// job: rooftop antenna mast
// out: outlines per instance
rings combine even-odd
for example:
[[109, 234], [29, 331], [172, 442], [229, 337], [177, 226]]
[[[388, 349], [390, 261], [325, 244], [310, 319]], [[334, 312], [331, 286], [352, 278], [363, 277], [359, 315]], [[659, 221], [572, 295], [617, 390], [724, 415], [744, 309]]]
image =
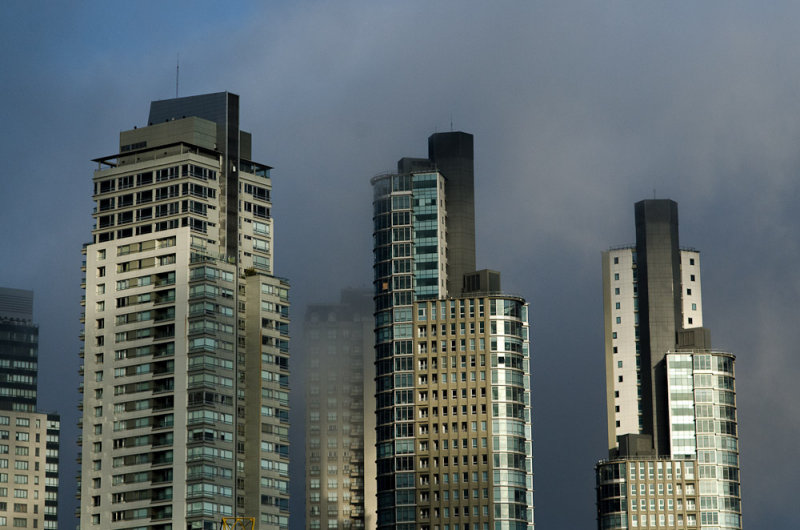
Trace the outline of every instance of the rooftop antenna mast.
[[179, 53], [177, 54], [176, 67], [176, 84], [175, 97], [178, 98], [179, 88]]

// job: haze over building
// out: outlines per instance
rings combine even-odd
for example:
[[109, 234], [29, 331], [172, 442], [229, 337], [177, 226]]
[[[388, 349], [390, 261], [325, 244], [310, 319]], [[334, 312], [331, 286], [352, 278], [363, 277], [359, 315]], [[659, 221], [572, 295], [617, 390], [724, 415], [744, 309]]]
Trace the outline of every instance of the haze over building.
[[0, 287], [0, 528], [12, 527], [57, 529], [58, 509], [60, 419], [59, 414], [39, 412], [37, 406], [38, 359], [38, 327], [33, 321], [33, 291]]
[[679, 247], [677, 204], [670, 200], [645, 200], [635, 204], [636, 244], [607, 250], [602, 256], [609, 459], [597, 464], [598, 525], [599, 529], [672, 528], [741, 529], [741, 512], [734, 368], [734, 355], [711, 349], [710, 331], [703, 326], [699, 251]]
[[373, 177], [375, 341], [376, 360], [377, 528], [403, 530], [529, 530], [533, 528], [533, 491], [528, 306], [523, 298], [501, 293], [499, 272], [475, 269], [473, 138], [469, 133], [436, 133], [429, 138], [428, 158], [401, 158], [397, 172]]
[[147, 126], [121, 132], [119, 153], [96, 159], [92, 240], [84, 248], [86, 263], [83, 367], [82, 442], [79, 515], [81, 527], [163, 530], [205, 530], [219, 527], [223, 517], [253, 517], [258, 525], [288, 528], [288, 363], [289, 287], [287, 281], [274, 275], [273, 231], [270, 166], [253, 161], [250, 134], [239, 129], [239, 96], [224, 92], [152, 102]]
[[359, 530], [374, 530], [376, 509], [375, 472], [375, 433], [374, 340], [371, 291], [367, 290], [347, 289], [342, 291], [340, 302], [335, 304], [313, 304], [307, 308], [304, 326], [303, 341], [309, 363], [305, 370], [306, 380], [306, 528], [317, 530], [350, 529]]

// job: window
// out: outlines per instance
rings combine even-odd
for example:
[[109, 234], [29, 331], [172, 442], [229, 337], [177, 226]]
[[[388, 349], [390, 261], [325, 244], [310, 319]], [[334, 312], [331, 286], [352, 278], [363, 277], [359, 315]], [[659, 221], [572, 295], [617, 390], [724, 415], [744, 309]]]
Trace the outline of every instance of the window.
[[690, 281], [695, 281], [695, 275], [693, 274], [691, 275], [690, 276]]
[[615, 306], [615, 310], [616, 308], [617, 310], [621, 309], [621, 306], [620, 302], [616, 302]]
[[695, 265], [695, 260], [694, 258], [690, 258], [690, 265]]
[[618, 288], [615, 288], [615, 295], [620, 295], [620, 288], [616, 287]]
[[617, 324], [621, 324], [621, 317], [617, 316], [619, 317], [616, 317], [616, 322]]
[[692, 293], [692, 292], [691, 288], [687, 288], [687, 295], [691, 295]]
[[619, 257], [614, 257], [614, 264], [619, 264]]
[[620, 278], [619, 273], [614, 273], [614, 280], [619, 280]]
[[265, 252], [269, 252], [269, 245], [268, 241], [256, 238], [253, 238], [253, 246], [254, 250], [256, 250]]

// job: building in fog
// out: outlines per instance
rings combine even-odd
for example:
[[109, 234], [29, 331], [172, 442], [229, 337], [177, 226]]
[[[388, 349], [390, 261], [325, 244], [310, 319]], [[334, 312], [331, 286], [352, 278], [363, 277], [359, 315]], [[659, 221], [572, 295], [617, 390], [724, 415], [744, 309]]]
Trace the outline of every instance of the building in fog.
[[58, 510], [60, 418], [58, 414], [39, 412], [37, 406], [38, 351], [38, 326], [33, 323], [33, 292], [27, 290], [0, 288], [0, 528], [15, 527], [57, 529]]
[[375, 409], [372, 297], [370, 291], [349, 289], [342, 292], [341, 301], [336, 304], [314, 304], [307, 308], [304, 326], [304, 344], [308, 363], [306, 373], [306, 461], [306, 528], [317, 530], [347, 529], [360, 530], [374, 530], [376, 509], [375, 472]]
[[376, 384], [377, 528], [404, 530], [529, 530], [533, 528], [533, 490], [528, 307], [524, 299], [501, 292], [499, 272], [475, 269], [473, 136], [462, 132], [432, 134], [428, 142], [428, 158], [402, 158], [395, 173], [373, 177], [374, 273]]
[[84, 347], [81, 352], [83, 381], [80, 510], [80, 528], [133, 528], [145, 530], [216, 530], [224, 517], [253, 517], [258, 527], [288, 528], [288, 433], [289, 285], [274, 273], [273, 227], [270, 167], [252, 160], [251, 135], [239, 128], [239, 96], [226, 92], [152, 102], [147, 126], [121, 132], [118, 153], [94, 160], [99, 165], [93, 176], [94, 224], [90, 242], [85, 247]]
[[636, 244], [605, 251], [602, 256], [609, 458], [597, 464], [598, 525], [599, 529], [644, 528], [684, 528], [741, 529], [741, 511], [734, 367], [734, 355], [711, 349], [710, 332], [703, 325], [699, 251], [679, 247], [677, 203], [669, 200], [645, 200], [635, 204]]

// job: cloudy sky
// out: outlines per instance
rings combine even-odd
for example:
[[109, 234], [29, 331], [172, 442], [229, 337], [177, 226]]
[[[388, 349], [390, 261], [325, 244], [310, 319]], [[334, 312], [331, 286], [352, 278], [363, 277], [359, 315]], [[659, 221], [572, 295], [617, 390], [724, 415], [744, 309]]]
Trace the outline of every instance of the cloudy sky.
[[400, 156], [425, 156], [428, 134], [453, 128], [475, 134], [478, 266], [502, 270], [505, 289], [528, 297], [533, 307], [536, 523], [540, 529], [593, 528], [595, 521], [593, 464], [605, 455], [605, 435], [600, 252], [609, 246], [634, 242], [633, 202], [654, 196], [679, 202], [682, 244], [702, 250], [705, 320], [717, 347], [736, 353], [744, 523], [749, 528], [788, 528], [796, 526], [797, 440], [800, 436], [798, 295], [800, 290], [800, 216], [796, 207], [800, 190], [800, 33], [796, 32], [800, 6], [793, 2], [674, 2], [282, 1], [244, 3], [81, 2], [73, 5], [5, 0], [0, 7], [0, 161], [0, 286], [35, 289], [35, 314], [40, 327], [40, 406], [63, 414], [61, 523], [65, 527], [75, 508], [74, 491], [81, 244], [90, 239], [92, 158], [117, 153], [119, 131], [146, 124], [149, 101], [174, 97], [176, 56], [180, 54], [180, 96], [227, 90], [241, 95], [242, 129], [252, 131], [254, 159], [272, 165], [277, 273], [292, 280], [294, 322], [300, 322], [307, 302], [335, 301], [342, 286], [368, 286], [371, 272], [370, 176], [392, 168]]

